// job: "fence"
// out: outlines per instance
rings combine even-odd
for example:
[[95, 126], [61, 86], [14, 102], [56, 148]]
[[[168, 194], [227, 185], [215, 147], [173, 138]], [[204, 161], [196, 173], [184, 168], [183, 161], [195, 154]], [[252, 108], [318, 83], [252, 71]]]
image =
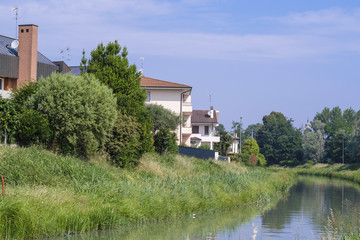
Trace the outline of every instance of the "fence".
[[197, 158], [209, 160], [207, 159], [213, 159], [217, 160], [230, 162], [230, 158], [228, 157], [219, 156], [218, 154], [219, 153], [212, 150], [202, 149], [189, 147], [179, 146], [179, 154]]

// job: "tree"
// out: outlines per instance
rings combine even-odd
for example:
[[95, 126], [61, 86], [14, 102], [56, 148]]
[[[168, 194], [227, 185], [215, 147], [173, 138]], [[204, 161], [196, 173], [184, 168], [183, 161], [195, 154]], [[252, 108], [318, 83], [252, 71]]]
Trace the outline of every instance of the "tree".
[[215, 144], [214, 146], [214, 150], [218, 151], [220, 154], [220, 155], [227, 156], [228, 151], [233, 141], [233, 139], [231, 135], [227, 132], [222, 124], [218, 124], [220, 125], [216, 127], [217, 134], [220, 136], [220, 142]]
[[[81, 64], [83, 65], [87, 63], [86, 72], [93, 74], [104, 84], [111, 88], [116, 97], [117, 101], [118, 110], [129, 116], [133, 116], [140, 124], [140, 140], [141, 146], [139, 150], [141, 154], [145, 152], [153, 150], [153, 145], [151, 133], [152, 125], [149, 113], [145, 110], [144, 105], [146, 98], [146, 93], [144, 89], [141, 89], [140, 82], [140, 72], [138, 72], [135, 65], [130, 65], [127, 56], [128, 54], [126, 46], [121, 51], [121, 47], [115, 39], [115, 42], [110, 42], [105, 47], [102, 43], [98, 45], [96, 49], [91, 52], [91, 57], [87, 61], [84, 56]], [[83, 57], [85, 54], [83, 51]]]
[[314, 120], [320, 122], [325, 125], [324, 130], [325, 147], [326, 151], [325, 154], [327, 158], [331, 159], [332, 162], [336, 162], [341, 163], [343, 160], [343, 150], [344, 152], [344, 159], [347, 161], [356, 161], [352, 158], [356, 155], [350, 154], [348, 147], [353, 137], [356, 123], [360, 116], [352, 109], [346, 109], [343, 113], [340, 107], [335, 107], [332, 109], [324, 108], [321, 113], [316, 113]]
[[248, 165], [254, 165], [252, 166], [259, 164], [260, 166], [264, 166], [266, 165], [266, 161], [264, 157], [259, 151], [259, 147], [256, 140], [252, 138], [248, 138], [250, 139], [245, 140], [243, 144], [242, 143], [241, 154], [239, 154], [241, 161]]
[[19, 121], [18, 116], [15, 105], [9, 100], [11, 99], [3, 99], [0, 95], [0, 139], [4, 141], [4, 143], [6, 138], [6, 143], [11, 143], [15, 141], [15, 140], [14, 136], [16, 132], [19, 125]]
[[178, 153], [178, 146], [176, 142], [176, 134], [166, 129], [161, 128], [154, 136], [154, 141], [155, 151], [159, 153], [160, 154], [168, 153], [172, 153], [174, 154]]
[[292, 124], [292, 120], [287, 120], [283, 114], [279, 112], [271, 112], [270, 115], [263, 116], [263, 125], [258, 133], [258, 143], [260, 148], [260, 152], [264, 155], [270, 164], [288, 163], [292, 163], [301, 160], [301, 135], [300, 130], [293, 128]]
[[154, 104], [146, 104], [145, 107], [149, 113], [153, 123], [153, 126], [152, 131], [154, 135], [157, 132], [161, 129], [167, 129], [171, 131], [175, 131], [179, 125], [180, 123], [180, 119], [178, 115], [160, 105]]
[[106, 150], [109, 154], [111, 163], [120, 167], [133, 167], [138, 165], [141, 155], [140, 151], [141, 146], [140, 139], [140, 124], [132, 117], [119, 112], [116, 123], [111, 133], [110, 140], [106, 144]]
[[53, 74], [51, 76], [39, 81], [37, 90], [33, 95], [29, 97], [25, 105], [39, 112], [41, 116], [48, 120], [50, 129], [53, 134], [51, 141], [53, 145], [63, 153], [76, 155], [86, 157], [90, 156], [103, 147], [108, 138], [110, 132], [114, 125], [117, 116], [116, 107], [116, 100], [112, 93], [111, 89], [103, 85], [92, 75], [85, 74], [77, 77], [71, 75]]

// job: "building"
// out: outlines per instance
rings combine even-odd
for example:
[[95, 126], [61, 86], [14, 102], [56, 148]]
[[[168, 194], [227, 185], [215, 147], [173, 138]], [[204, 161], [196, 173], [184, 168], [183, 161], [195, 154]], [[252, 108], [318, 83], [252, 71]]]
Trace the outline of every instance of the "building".
[[181, 117], [183, 123], [178, 127], [177, 132], [178, 143], [183, 143], [190, 146], [190, 137], [192, 133], [191, 122], [192, 107], [191, 98], [191, 93], [192, 87], [187, 85], [171, 82], [155, 79], [143, 76], [141, 76], [141, 87], [146, 89], [147, 96], [146, 103], [151, 104], [156, 104], [161, 105], [165, 108], [170, 110]]
[[36, 81], [41, 77], [47, 77], [53, 72], [58, 72], [60, 68], [38, 51], [38, 26], [33, 24], [27, 24], [25, 25], [19, 25], [19, 39], [17, 40], [13, 38], [0, 35], [0, 93], [2, 97], [6, 98], [10, 97], [11, 90], [20, 87], [28, 81]]
[[217, 136], [215, 128], [219, 125], [218, 122], [219, 111], [214, 110], [212, 106], [210, 110], [193, 110], [191, 118], [192, 131], [191, 138], [191, 145], [198, 147], [202, 145], [209, 145], [211, 150], [213, 150], [213, 144], [220, 142], [220, 138], [221, 137]]

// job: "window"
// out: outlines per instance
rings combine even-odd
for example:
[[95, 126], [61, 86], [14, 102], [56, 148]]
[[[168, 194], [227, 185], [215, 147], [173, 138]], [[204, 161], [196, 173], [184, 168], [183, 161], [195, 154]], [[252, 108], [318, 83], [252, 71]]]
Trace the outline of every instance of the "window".
[[149, 91], [145, 92], [147, 93], [147, 97], [146, 102], [150, 102], [151, 93]]
[[192, 129], [192, 133], [196, 133], [195, 134], [199, 133], [199, 126], [193, 126]]
[[4, 79], [0, 78], [0, 90], [4, 90]]
[[205, 135], [209, 135], [209, 126], [205, 126]]

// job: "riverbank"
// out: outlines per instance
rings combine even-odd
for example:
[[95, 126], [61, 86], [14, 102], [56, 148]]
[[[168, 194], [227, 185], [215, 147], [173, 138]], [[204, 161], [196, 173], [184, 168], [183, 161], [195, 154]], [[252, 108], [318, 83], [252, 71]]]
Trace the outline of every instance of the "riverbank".
[[314, 165], [312, 164], [307, 164], [298, 166], [294, 168], [292, 168], [292, 171], [297, 174], [305, 175], [322, 176], [333, 178], [337, 178], [355, 182], [360, 184], [360, 164], [321, 164], [319, 163]]
[[264, 206], [272, 200], [287, 192], [289, 188], [294, 182], [294, 177], [291, 173], [283, 172], [275, 172], [260, 168], [248, 168], [235, 164], [208, 161], [178, 156], [160, 156], [152, 154], [145, 155], [141, 160], [141, 164], [135, 169], [121, 169], [110, 166], [101, 158], [96, 159], [86, 162], [73, 157], [56, 155], [44, 150], [40, 150], [36, 148], [16, 148], [0, 147], [0, 173], [5, 177], [6, 185], [6, 198], [0, 201], [0, 238], [29, 238], [41, 236], [51, 236], [109, 228], [125, 224], [144, 222], [162, 219], [183, 217], [192, 214], [202, 214], [244, 205], [251, 206]]

